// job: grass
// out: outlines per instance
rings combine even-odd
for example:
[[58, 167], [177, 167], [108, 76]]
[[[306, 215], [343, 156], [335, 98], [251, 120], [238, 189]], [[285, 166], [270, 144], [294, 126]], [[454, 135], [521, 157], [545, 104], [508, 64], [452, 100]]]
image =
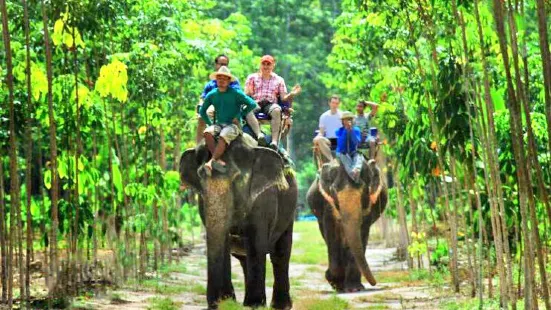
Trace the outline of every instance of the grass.
[[126, 301], [122, 295], [122, 294], [115, 292], [114, 292], [110, 294], [109, 299], [111, 304], [116, 305], [125, 304], [129, 302], [127, 301]]
[[191, 281], [187, 281], [175, 283], [169, 283], [165, 282], [161, 279], [150, 279], [137, 283], [140, 290], [147, 290], [163, 295], [175, 295], [188, 292], [202, 295], [206, 295], [206, 288], [203, 284], [199, 284]]
[[366, 296], [362, 296], [358, 297], [353, 300], [354, 302], [363, 303], [383, 303], [389, 301], [400, 300], [402, 299], [401, 295], [391, 292], [387, 292], [385, 293], [377, 294]]
[[366, 308], [362, 308], [360, 309], [369, 310], [381, 310], [392, 309], [388, 306], [383, 304], [375, 304], [377, 305], [373, 305], [367, 306]]
[[146, 309], [153, 310], [177, 310], [181, 307], [180, 303], [176, 302], [175, 302], [169, 298], [166, 298], [154, 297], [150, 299], [149, 300], [149, 305]]
[[[224, 301], [219, 304], [219, 310], [246, 310], [250, 309], [250, 308], [242, 306], [241, 303], [235, 301], [230, 299]], [[257, 310], [266, 310], [270, 309], [265, 307], [262, 307], [258, 308], [254, 308]]]
[[296, 222], [294, 225], [294, 232], [300, 236], [293, 241], [293, 250], [290, 259], [292, 263], [307, 264], [318, 265], [316, 264], [327, 265], [328, 263], [327, 252], [327, 248], [318, 227], [318, 223], [313, 221], [311, 222]]
[[205, 286], [201, 284], [193, 284], [195, 285], [191, 286], [190, 290], [187, 291], [190, 292], [197, 294], [204, 295], [206, 295], [207, 290]]
[[163, 265], [159, 270], [159, 272], [165, 277], [171, 273], [188, 273], [188, 269], [186, 264], [179, 263], [181, 264], [177, 264]]
[[347, 301], [337, 297], [338, 296], [333, 296], [328, 299], [312, 298], [308, 298], [296, 301], [295, 309], [320, 310], [343, 310], [351, 308]]

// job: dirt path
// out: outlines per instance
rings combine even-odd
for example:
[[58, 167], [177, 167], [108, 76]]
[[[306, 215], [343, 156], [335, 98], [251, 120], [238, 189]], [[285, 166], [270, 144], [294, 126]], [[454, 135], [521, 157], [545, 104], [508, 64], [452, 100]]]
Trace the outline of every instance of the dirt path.
[[[367, 248], [366, 257], [379, 283], [376, 287], [367, 287], [365, 291], [345, 294], [336, 294], [324, 278], [325, 266], [321, 264], [305, 264], [291, 263], [290, 270], [291, 291], [294, 302], [294, 309], [312, 309], [316, 303], [327, 302], [331, 305], [321, 309], [437, 309], [441, 299], [437, 295], [434, 288], [421, 281], [409, 281], [406, 263], [393, 260], [396, 248]], [[204, 244], [198, 244], [189, 256], [184, 256], [178, 264], [161, 271], [157, 278], [140, 284], [130, 284], [87, 300], [83, 298], [74, 304], [74, 308], [81, 309], [176, 309], [202, 310], [206, 308], [206, 264]], [[242, 302], [244, 295], [243, 274], [238, 261], [232, 257], [232, 276], [238, 303]], [[271, 299], [273, 279], [271, 264], [268, 264], [266, 289], [268, 304]], [[299, 239], [300, 235], [296, 234], [294, 239]]]

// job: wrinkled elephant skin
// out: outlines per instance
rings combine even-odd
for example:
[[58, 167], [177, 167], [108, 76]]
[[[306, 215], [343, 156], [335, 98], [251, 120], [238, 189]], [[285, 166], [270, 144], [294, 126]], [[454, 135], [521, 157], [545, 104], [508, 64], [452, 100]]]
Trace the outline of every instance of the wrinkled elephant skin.
[[376, 281], [365, 258], [365, 251], [367, 244], [371, 225], [379, 218], [387, 203], [387, 188], [382, 178], [382, 174], [374, 161], [364, 162], [359, 184], [354, 183], [341, 165], [336, 160], [323, 166], [319, 177], [314, 181], [309, 190], [307, 196], [308, 203], [313, 213], [317, 217], [320, 231], [328, 248], [329, 267], [326, 272], [326, 278], [333, 288], [340, 292], [352, 292], [365, 289], [361, 281], [362, 274], [371, 285], [375, 285]]
[[274, 272], [274, 289], [272, 301], [272, 309], [291, 309], [292, 303], [289, 292], [289, 284], [288, 271], [292, 240], [293, 223], [297, 199], [297, 186], [293, 173], [285, 173], [281, 157], [275, 152], [267, 148], [247, 146], [240, 136], [228, 148], [222, 158], [227, 164], [227, 172], [223, 174], [213, 171], [212, 176], [206, 175], [203, 165], [209, 158], [209, 154], [203, 143], [194, 149], [185, 150], [180, 162], [180, 176], [183, 183], [200, 193], [199, 205], [201, 218], [206, 227], [207, 247], [207, 300], [210, 309], [217, 309], [220, 300], [235, 297], [231, 279], [231, 269], [230, 254], [238, 258], [243, 268], [245, 277], [245, 296], [244, 305], [254, 307], [266, 305], [265, 281], [266, 255], [270, 254]]

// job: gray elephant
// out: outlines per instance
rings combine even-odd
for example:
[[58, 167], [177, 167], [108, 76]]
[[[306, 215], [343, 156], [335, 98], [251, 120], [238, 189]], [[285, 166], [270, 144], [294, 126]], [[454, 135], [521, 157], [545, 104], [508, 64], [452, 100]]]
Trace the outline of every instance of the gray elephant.
[[239, 260], [243, 268], [245, 277], [245, 296], [244, 305], [254, 307], [266, 305], [265, 281], [266, 263], [266, 254], [270, 254], [274, 272], [274, 281], [272, 307], [276, 309], [290, 309], [292, 305], [289, 289], [288, 269], [292, 242], [293, 223], [297, 198], [297, 184], [293, 173], [286, 173], [283, 162], [278, 153], [268, 148], [254, 147], [247, 143], [244, 136], [240, 136], [230, 144], [222, 158], [227, 164], [227, 171], [223, 174], [213, 170], [212, 176], [207, 177], [203, 164], [209, 160], [210, 155], [204, 144], [184, 152], [180, 162], [180, 175], [183, 184], [192, 188], [200, 193], [199, 209], [202, 220], [206, 228], [208, 277], [207, 292], [207, 300], [210, 309], [216, 309], [222, 299], [235, 298], [231, 277], [230, 253]]
[[352, 181], [342, 164], [335, 160], [322, 167], [320, 175], [312, 184], [307, 194], [307, 201], [312, 211], [318, 220], [319, 228], [328, 247], [329, 266], [325, 276], [329, 283], [339, 292], [352, 292], [365, 289], [361, 282], [361, 275], [363, 275], [371, 285], [376, 285], [376, 281], [371, 272], [365, 257], [365, 253], [371, 225], [379, 218], [387, 203], [387, 188], [380, 171], [374, 160], [364, 161], [358, 183]]

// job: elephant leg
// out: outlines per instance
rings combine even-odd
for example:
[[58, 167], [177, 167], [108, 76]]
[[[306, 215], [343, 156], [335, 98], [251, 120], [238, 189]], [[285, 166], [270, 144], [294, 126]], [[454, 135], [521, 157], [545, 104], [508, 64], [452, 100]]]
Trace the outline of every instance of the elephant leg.
[[327, 280], [335, 290], [342, 292], [345, 278], [344, 267], [345, 262], [343, 259], [343, 243], [344, 241], [338, 229], [337, 223], [332, 218], [324, 222], [324, 230], [323, 234], [327, 245], [328, 253], [329, 267], [326, 272], [325, 276]]
[[[212, 247], [207, 251], [211, 252], [208, 256], [208, 272], [207, 295], [207, 300], [209, 309], [217, 309], [219, 301], [230, 298], [235, 299], [234, 290], [231, 281], [231, 270], [230, 247], [228, 243], [227, 236], [225, 239], [215, 251], [211, 251]], [[207, 235], [207, 244], [209, 241]]]
[[274, 309], [292, 309], [292, 301], [289, 292], [290, 288], [289, 277], [289, 266], [292, 244], [292, 239], [293, 223], [292, 221], [288, 229], [283, 234], [276, 243], [274, 250], [270, 255], [271, 261], [273, 266], [274, 278], [273, 294], [272, 298], [271, 307]]
[[247, 255], [246, 261], [247, 273], [246, 288], [244, 304], [246, 306], [253, 307], [261, 307], [266, 305], [265, 281], [266, 271], [267, 238], [267, 232], [257, 228], [258, 227], [250, 227], [247, 231], [246, 235], [249, 237], [246, 243]]
[[232, 283], [231, 274], [231, 247], [228, 242], [226, 245], [226, 253], [224, 256], [224, 268], [223, 281], [222, 298], [224, 299], [228, 299], [230, 298], [234, 300], [236, 299], [234, 288]]
[[246, 284], [247, 282], [247, 260], [246, 256], [238, 255], [234, 255], [235, 258], [238, 259], [243, 270], [244, 277], [245, 281]]
[[344, 288], [343, 288], [345, 292], [355, 292], [364, 290], [366, 288], [362, 285], [361, 280], [362, 276], [353, 256], [348, 247], [345, 252], [345, 258], [346, 262], [345, 273]]

